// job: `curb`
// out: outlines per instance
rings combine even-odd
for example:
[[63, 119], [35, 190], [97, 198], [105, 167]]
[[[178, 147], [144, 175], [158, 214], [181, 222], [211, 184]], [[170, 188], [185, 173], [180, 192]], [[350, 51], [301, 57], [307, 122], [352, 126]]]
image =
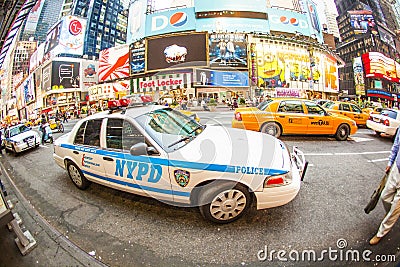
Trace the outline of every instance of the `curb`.
[[[52, 250], [56, 250], [56, 254], [61, 247], [65, 252], [65, 266], [71, 265], [71, 262], [79, 263], [83, 266], [95, 266], [104, 267], [108, 266], [88, 254], [67, 238], [55, 228], [46, 221], [36, 210], [19, 190], [12, 179], [11, 176], [2, 162], [0, 160], [0, 167], [3, 174], [2, 178], [6, 180], [8, 184], [9, 188], [6, 188], [10, 195], [14, 194], [18, 201], [18, 205], [22, 205], [22, 207], [25, 211], [31, 218], [28, 218], [33, 221], [37, 224], [44, 230], [47, 235], [47, 238], [51, 239], [51, 240], [60, 247], [49, 247], [44, 244], [41, 246], [39, 241], [37, 247], [32, 251], [43, 249], [49, 249], [51, 253], [43, 253], [46, 254], [51, 254]], [[42, 264], [49, 265], [50, 259], [47, 263], [42, 261]], [[21, 256], [22, 261], [26, 256]], [[26, 228], [31, 228], [28, 224]]]

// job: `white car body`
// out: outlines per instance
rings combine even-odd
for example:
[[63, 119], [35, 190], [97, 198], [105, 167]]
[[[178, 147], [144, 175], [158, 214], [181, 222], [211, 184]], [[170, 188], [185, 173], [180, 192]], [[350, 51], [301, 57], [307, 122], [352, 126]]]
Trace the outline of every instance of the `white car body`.
[[5, 130], [4, 135], [4, 145], [6, 149], [15, 153], [19, 153], [26, 150], [34, 148], [40, 146], [41, 138], [39, 134], [23, 124], [18, 125], [9, 127]]
[[[190, 141], [181, 142], [171, 146], [177, 139], [173, 134], [164, 134], [161, 139], [157, 139], [160, 133], [145, 128], [159, 118], [162, 112], [172, 112], [170, 108], [162, 106], [148, 106], [127, 109], [126, 114], [118, 113], [110, 114], [106, 112], [87, 117], [76, 124], [70, 133], [58, 138], [55, 143], [54, 158], [56, 163], [69, 171], [68, 166], [72, 162], [76, 165], [87, 180], [132, 193], [149, 196], [176, 204], [200, 206], [197, 199], [202, 192], [199, 188], [213, 182], [238, 183], [255, 196], [256, 208], [262, 209], [280, 206], [290, 202], [298, 194], [306, 163], [302, 152], [295, 148], [291, 156], [283, 142], [269, 135], [252, 131], [226, 128], [218, 126], [205, 126], [202, 130], [198, 130]], [[112, 137], [111, 132], [119, 127], [112, 127], [113, 120], [123, 120], [136, 127], [144, 137], [147, 145], [158, 152], [154, 155], [132, 155], [129, 150], [116, 150], [108, 147], [108, 142], [112, 143]], [[74, 139], [80, 127], [85, 125], [86, 121], [95, 119], [102, 120], [99, 141], [96, 145], [74, 144]], [[266, 180], [271, 177], [278, 179], [282, 177], [282, 184], [265, 186]], [[199, 124], [191, 119], [192, 123]], [[141, 125], [147, 125], [144, 129]], [[167, 127], [166, 123], [163, 128]]]
[[368, 119], [366, 124], [368, 128], [369, 128], [380, 134], [382, 133], [389, 136], [395, 136], [398, 128], [400, 125], [400, 112], [399, 110], [391, 109], [384, 109], [379, 113], [381, 114], [370, 114], [370, 118]]

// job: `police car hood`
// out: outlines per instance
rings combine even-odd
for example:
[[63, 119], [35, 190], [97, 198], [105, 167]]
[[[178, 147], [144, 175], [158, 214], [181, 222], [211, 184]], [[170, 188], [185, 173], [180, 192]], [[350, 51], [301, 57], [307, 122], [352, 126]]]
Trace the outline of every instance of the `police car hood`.
[[28, 137], [34, 136], [36, 135], [34, 131], [28, 130], [30, 131], [26, 131], [9, 138], [10, 140], [15, 141], [20, 141]]
[[207, 164], [214, 167], [209, 168], [215, 170], [219, 168], [221, 172], [228, 168], [238, 170], [238, 168], [247, 168], [246, 173], [251, 173], [251, 168], [265, 168], [273, 170], [290, 170], [290, 162], [289, 155], [285, 146], [280, 140], [272, 136], [263, 133], [245, 130], [228, 128], [220, 126], [207, 126], [202, 133], [193, 140], [178, 150], [168, 154], [171, 160], [187, 161], [207, 167]]

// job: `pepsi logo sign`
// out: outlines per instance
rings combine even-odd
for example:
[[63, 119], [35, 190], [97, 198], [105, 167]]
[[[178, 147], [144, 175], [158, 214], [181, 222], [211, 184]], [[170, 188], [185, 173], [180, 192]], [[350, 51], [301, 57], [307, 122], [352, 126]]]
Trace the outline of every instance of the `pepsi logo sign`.
[[164, 15], [153, 16], [151, 20], [151, 31], [159, 31], [164, 29], [170, 25], [176, 28], [184, 26], [188, 21], [188, 17], [186, 13], [179, 11], [181, 12], [176, 12], [170, 16], [168, 17]]
[[186, 24], [188, 20], [188, 17], [186, 13], [182, 12], [177, 12], [170, 17], [169, 21], [172, 26], [176, 27], [180, 27]]
[[300, 19], [294, 17], [290, 17], [278, 15], [274, 15], [272, 13], [269, 17], [270, 22], [271, 24], [280, 25], [291, 26], [298, 27], [302, 29], [307, 29], [309, 28], [308, 24], [306, 20]]

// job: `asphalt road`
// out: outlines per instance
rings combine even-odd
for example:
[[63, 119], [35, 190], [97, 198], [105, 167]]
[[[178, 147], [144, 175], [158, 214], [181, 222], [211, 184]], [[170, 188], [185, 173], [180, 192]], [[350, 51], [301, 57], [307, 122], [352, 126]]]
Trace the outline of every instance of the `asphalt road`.
[[[304, 152], [310, 164], [299, 194], [293, 201], [282, 207], [258, 211], [252, 210], [242, 219], [227, 225], [217, 225], [204, 220], [196, 208], [184, 208], [167, 205], [150, 198], [136, 196], [94, 184], [85, 191], [78, 190], [70, 180], [66, 171], [56, 166], [52, 158], [52, 145], [46, 145], [16, 157], [9, 154], [2, 159], [18, 188], [42, 216], [67, 238], [105, 264], [112, 266], [322, 266], [342, 266], [346, 265], [363, 266], [395, 266], [398, 261], [400, 235], [398, 223], [378, 246], [370, 247], [368, 241], [375, 233], [384, 214], [381, 204], [367, 216], [363, 210], [384, 172], [392, 142], [389, 138], [375, 136], [369, 129], [361, 129], [347, 141], [339, 142], [333, 138], [321, 137], [290, 136], [281, 138], [289, 148], [296, 146]], [[229, 126], [233, 112], [199, 113], [203, 123]], [[66, 125], [66, 131], [72, 127], [73, 121]]]

